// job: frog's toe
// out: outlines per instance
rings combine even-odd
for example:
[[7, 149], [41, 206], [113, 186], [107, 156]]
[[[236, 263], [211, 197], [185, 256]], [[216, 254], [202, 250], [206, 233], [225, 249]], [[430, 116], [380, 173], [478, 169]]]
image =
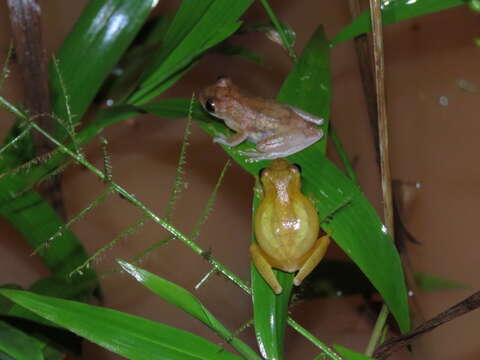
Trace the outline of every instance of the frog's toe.
[[229, 145], [227, 141], [227, 137], [223, 135], [220, 135], [213, 138], [213, 140], [214, 143], [217, 143], [225, 145]]
[[271, 160], [276, 158], [280, 156], [275, 156], [275, 154], [265, 153], [260, 152], [256, 150], [253, 149], [249, 151], [239, 151], [238, 153], [243, 156], [247, 157], [246, 161], [249, 162], [255, 162], [265, 160]]

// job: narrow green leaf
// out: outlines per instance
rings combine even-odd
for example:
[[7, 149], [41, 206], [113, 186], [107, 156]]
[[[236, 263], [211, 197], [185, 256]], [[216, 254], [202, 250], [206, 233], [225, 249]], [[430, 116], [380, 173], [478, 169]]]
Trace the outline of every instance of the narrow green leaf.
[[367, 356], [353, 351], [343, 347], [339, 345], [334, 345], [335, 350], [346, 360], [375, 360], [372, 358]]
[[466, 289], [470, 287], [465, 284], [458, 282], [442, 278], [437, 276], [418, 272], [414, 274], [414, 279], [419, 289], [425, 291], [438, 291], [445, 290], [462, 289]]
[[[382, 14], [383, 24], [387, 25], [431, 13], [466, 4], [469, 0], [413, 0], [391, 0], [382, 6]], [[371, 31], [371, 22], [370, 11], [366, 10], [361, 14], [349, 25], [343, 28], [334, 38], [331, 42], [333, 46]]]
[[[80, 282], [70, 278], [65, 278], [53, 276], [41, 279], [35, 282], [29, 289], [29, 291], [42, 295], [52, 296], [58, 298], [81, 301], [86, 301], [90, 299], [95, 286], [97, 283], [96, 279], [82, 281]], [[49, 326], [56, 326], [55, 324], [41, 317], [17, 304], [14, 304], [12, 308], [8, 311], [8, 315], [11, 316], [27, 319]]]
[[[75, 117], [73, 122], [78, 122], [90, 105], [103, 82], [120, 58], [144, 23], [151, 10], [156, 4], [158, 0], [92, 0], [87, 5], [57, 54], [60, 74], [66, 86], [71, 112]], [[53, 108], [56, 115], [63, 119], [67, 118], [67, 105], [62, 92], [58, 75], [52, 67], [51, 77]]]
[[232, 335], [232, 333], [223, 326], [204, 306], [195, 296], [183, 288], [169, 281], [140, 268], [121, 260], [117, 260], [121, 267], [147, 288], [170, 303], [176, 306], [202, 322], [214, 331], [238, 351], [247, 359], [261, 359], [250, 347], [240, 340]]
[[274, 269], [274, 272], [283, 290], [280, 295], [276, 295], [265, 281], [253, 264], [251, 264], [252, 294], [252, 299], [254, 307], [254, 322], [258, 345], [263, 357], [266, 359], [278, 360], [284, 358], [284, 339], [286, 323], [288, 316], [288, 307], [293, 284], [293, 279], [294, 275], [280, 271]]
[[183, 1], [170, 26], [161, 49], [153, 59], [149, 68], [142, 77], [139, 89], [133, 93], [127, 103], [134, 104], [143, 104], [161, 93], [158, 88], [166, 81], [182, 69], [189, 66], [191, 62], [203, 52], [233, 34], [241, 24], [237, 20], [251, 4], [254, 0], [237, 0], [233, 2], [229, 0], [187, 0]]
[[196, 335], [139, 317], [104, 308], [88, 305], [82, 303], [43, 296], [23, 291], [9, 290], [0, 290], [0, 294], [4, 295], [19, 304], [44, 317], [109, 350], [129, 359], [139, 360], [170, 359], [174, 360], [225, 359], [241, 359], [222, 348]]
[[40, 341], [28, 335], [5, 322], [0, 321], [0, 351], [4, 352], [16, 360], [43, 360], [42, 349], [44, 346]]

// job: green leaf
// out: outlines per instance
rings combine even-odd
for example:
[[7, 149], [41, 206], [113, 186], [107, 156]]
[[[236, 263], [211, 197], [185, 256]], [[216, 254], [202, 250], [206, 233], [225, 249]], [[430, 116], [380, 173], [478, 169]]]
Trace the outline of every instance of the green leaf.
[[186, 0], [183, 1], [172, 22], [167, 33], [162, 47], [152, 61], [150, 66], [142, 78], [139, 89], [129, 98], [128, 103], [133, 104], [143, 104], [161, 93], [165, 89], [162, 84], [177, 73], [191, 64], [193, 60], [206, 50], [222, 41], [232, 34], [239, 28], [240, 24], [237, 20], [251, 4], [254, 0], [237, 0], [233, 2], [229, 0]]
[[470, 287], [465, 284], [458, 282], [441, 278], [437, 276], [418, 272], [414, 274], [414, 279], [419, 289], [423, 291], [438, 291], [445, 290], [462, 289], [466, 289]]
[[136, 87], [145, 68], [162, 43], [172, 19], [171, 16], [158, 16], [146, 23], [135, 39], [130, 49], [125, 53], [108, 78], [105, 82], [100, 92], [100, 96], [109, 100], [113, 100], [115, 103], [123, 101]]
[[[382, 14], [383, 24], [387, 25], [423, 15], [447, 9], [453, 7], [466, 4], [467, 0], [414, 0], [390, 0], [387, 4], [382, 6]], [[331, 42], [333, 46], [353, 38], [371, 31], [371, 23], [370, 10], [366, 10], [361, 14], [349, 25], [343, 28], [334, 38]]]
[[[71, 112], [75, 117], [73, 122], [78, 122], [92, 102], [100, 87], [144, 23], [151, 10], [156, 4], [158, 0], [91, 0], [85, 8], [76, 24], [63, 43], [57, 55], [60, 74], [66, 87]], [[53, 108], [56, 115], [63, 119], [68, 119], [65, 97], [62, 91], [58, 75], [52, 67], [51, 77]]]
[[45, 346], [38, 340], [25, 334], [25, 333], [2, 321], [0, 321], [0, 351], [4, 352], [16, 360], [43, 360], [42, 349]]
[[264, 61], [263, 57], [254, 51], [246, 47], [242, 46], [235, 45], [226, 41], [225, 41], [214, 47], [210, 51], [211, 53], [242, 58], [246, 60], [251, 61], [259, 65], [263, 65]]
[[[37, 294], [72, 300], [85, 301], [89, 300], [92, 294], [94, 287], [97, 283], [96, 278], [95, 280], [78, 282], [73, 280], [72, 278], [63, 278], [54, 276], [52, 277], [42, 278], [35, 282], [28, 290]], [[49, 326], [56, 326], [55, 324], [41, 317], [19, 305], [15, 304], [8, 312], [8, 316], [12, 316], [27, 319]]]
[[[319, 115], [325, 119], [324, 130], [327, 134], [330, 102], [330, 71], [329, 48], [322, 25], [315, 32], [287, 78], [277, 99], [281, 102], [289, 103], [313, 114]], [[274, 271], [284, 291], [279, 295], [275, 295], [270, 287], [259, 273], [253, 264], [251, 272], [255, 327], [258, 342], [264, 357], [271, 359], [283, 359], [283, 341], [288, 313], [288, 306], [292, 287], [293, 275], [276, 270]], [[316, 144], [317, 152], [324, 154], [326, 147], [326, 136]], [[259, 200], [255, 194], [254, 211]], [[306, 97], [305, 94], [313, 94]]]
[[140, 268], [121, 260], [117, 260], [121, 267], [147, 288], [170, 303], [176, 306], [202, 322], [214, 331], [239, 352], [247, 359], [260, 359], [258, 355], [247, 345], [244, 342], [233, 336], [231, 332], [211, 314], [195, 296], [183, 288], [169, 281]]
[[9, 290], [0, 290], [0, 294], [4, 295], [19, 304], [44, 317], [109, 350], [129, 359], [140, 360], [169, 359], [175, 360], [224, 359], [241, 359], [222, 348], [196, 335], [139, 317], [104, 308], [88, 305], [82, 303], [43, 296], [23, 291]]
[[335, 350], [346, 360], [375, 360], [372, 358], [367, 356], [353, 351], [343, 347], [339, 345], [334, 345]]

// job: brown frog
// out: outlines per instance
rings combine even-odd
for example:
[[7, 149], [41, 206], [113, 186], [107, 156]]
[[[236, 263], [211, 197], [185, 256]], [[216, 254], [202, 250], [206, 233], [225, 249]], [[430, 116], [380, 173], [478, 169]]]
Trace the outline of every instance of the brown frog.
[[306, 148], [322, 138], [324, 132], [315, 125], [323, 125], [323, 119], [292, 106], [271, 100], [249, 95], [238, 87], [228, 77], [220, 77], [214, 84], [205, 88], [200, 94], [199, 98], [204, 109], [212, 115], [223, 120], [228, 127], [237, 133], [230, 137], [223, 136], [214, 138], [215, 142], [233, 147], [247, 140], [256, 144], [256, 149], [239, 153], [246, 156], [252, 161], [271, 159], [289, 156]]

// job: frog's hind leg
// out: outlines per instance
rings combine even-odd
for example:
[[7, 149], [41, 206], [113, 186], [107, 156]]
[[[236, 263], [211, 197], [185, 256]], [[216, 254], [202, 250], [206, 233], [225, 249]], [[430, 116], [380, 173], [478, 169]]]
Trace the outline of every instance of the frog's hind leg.
[[282, 288], [277, 279], [272, 269], [271, 265], [265, 256], [261, 248], [256, 244], [252, 244], [250, 247], [250, 252], [253, 262], [260, 273], [264, 279], [270, 286], [277, 295], [282, 292]]
[[290, 105], [285, 105], [288, 107], [296, 114], [306, 121], [309, 122], [313, 123], [317, 125], [321, 125], [324, 123], [324, 119], [317, 116], [311, 114], [300, 109]]
[[319, 238], [315, 243], [313, 247], [310, 251], [310, 254], [305, 261], [299, 271], [295, 277], [293, 281], [296, 286], [299, 286], [306, 276], [310, 274], [313, 269], [317, 266], [322, 259], [325, 253], [330, 242], [330, 239], [328, 235], [326, 235]]
[[289, 156], [306, 148], [322, 138], [324, 132], [320, 129], [317, 129], [313, 128], [295, 129], [291, 130], [288, 132], [277, 134], [264, 139], [258, 142], [256, 146], [256, 151], [238, 152], [242, 155], [250, 157], [253, 161], [274, 159]]

